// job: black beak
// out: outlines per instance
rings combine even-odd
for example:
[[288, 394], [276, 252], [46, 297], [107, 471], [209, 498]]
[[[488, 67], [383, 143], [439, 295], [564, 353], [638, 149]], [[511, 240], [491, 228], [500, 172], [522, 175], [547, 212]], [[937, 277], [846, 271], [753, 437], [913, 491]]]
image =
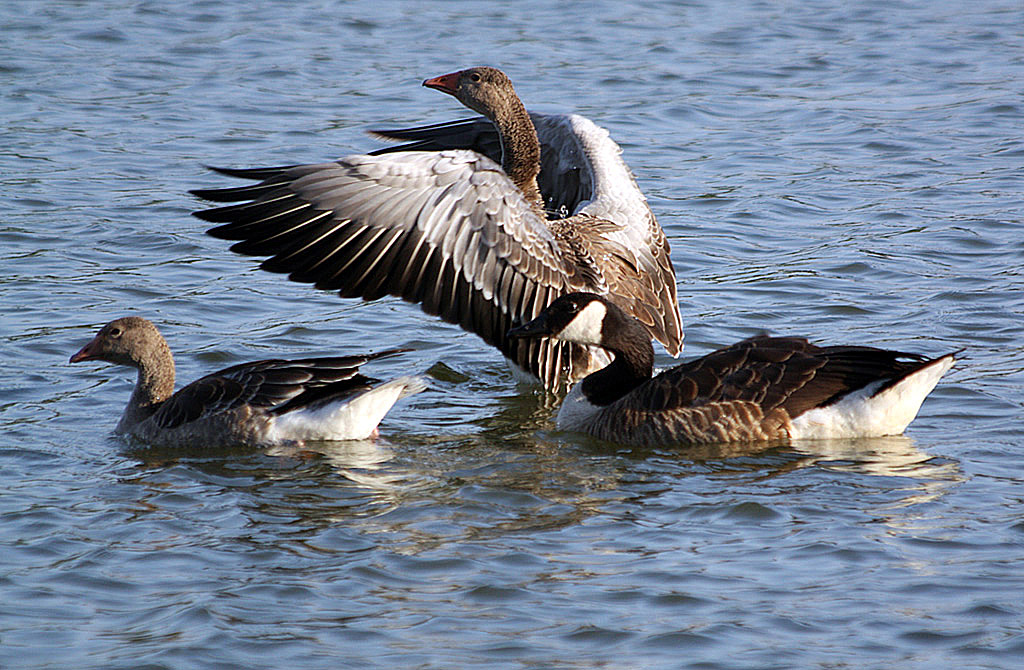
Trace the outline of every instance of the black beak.
[[547, 314], [543, 313], [528, 323], [513, 328], [508, 331], [508, 336], [514, 338], [533, 338], [549, 336], [552, 334], [548, 321]]

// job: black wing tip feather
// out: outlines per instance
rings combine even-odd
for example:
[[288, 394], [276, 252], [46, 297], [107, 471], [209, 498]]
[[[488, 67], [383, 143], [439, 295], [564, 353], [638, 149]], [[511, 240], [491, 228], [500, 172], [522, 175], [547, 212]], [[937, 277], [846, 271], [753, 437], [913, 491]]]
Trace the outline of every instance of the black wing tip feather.
[[939, 359], [947, 357], [952, 357], [956, 361], [960, 360], [964, 360], [969, 357], [964, 354], [967, 350], [966, 346], [939, 356], [935, 359]]
[[230, 205], [223, 207], [219, 207], [196, 211], [192, 212], [192, 216], [211, 223], [220, 223], [229, 224], [226, 226], [220, 226], [220, 228], [225, 228], [229, 226], [233, 226], [236, 219], [237, 205]]
[[368, 390], [380, 381], [358, 372], [359, 367], [367, 362], [414, 350], [407, 347], [400, 347], [361, 355], [342, 357], [323, 357], [286, 361], [294, 366], [301, 368], [306, 366], [322, 371], [333, 370], [350, 373], [348, 375], [331, 379], [329, 374], [322, 374], [320, 383], [305, 385], [300, 393], [282, 403], [274, 405], [269, 411], [275, 414], [283, 414], [304, 407], [314, 406], [320, 403], [329, 402]]
[[874, 395], [877, 395], [893, 387], [907, 378], [948, 358], [954, 363], [958, 360], [962, 360], [961, 354], [966, 348], [962, 348], [951, 352], [933, 357], [917, 354], [908, 354], [900, 352], [895, 352], [899, 358], [910, 358], [911, 360], [902, 362], [902, 368], [885, 383], [875, 390]]
[[[251, 168], [229, 168], [210, 165], [204, 165], [205, 168], [219, 174], [231, 177], [256, 181], [263, 181], [279, 175], [288, 170], [299, 166], [299, 164], [289, 164], [291, 165], [270, 166]], [[222, 202], [230, 202], [242, 199], [234, 195], [244, 193], [246, 189], [252, 187], [211, 188], [191, 189], [187, 191], [192, 195], [207, 201]], [[197, 217], [200, 213], [194, 212]]]
[[269, 166], [265, 166], [250, 168], [230, 168], [208, 165], [203, 165], [208, 169], [219, 174], [232, 177], [255, 180], [261, 180], [299, 166], [301, 164], [287, 164], [289, 165]]
[[[202, 189], [190, 189], [187, 193], [203, 200], [214, 202], [225, 202], [234, 201], [233, 199], [228, 200], [226, 195], [222, 192], [227, 191], [231, 191], [235, 189], [206, 188]], [[193, 212], [193, 215], [198, 216], [199, 212]]]
[[449, 149], [473, 149], [485, 154], [492, 154], [480, 142], [479, 134], [482, 122], [487, 124], [486, 128], [494, 128], [484, 117], [471, 117], [410, 128], [374, 129], [367, 131], [369, 135], [387, 141], [404, 143], [369, 151], [368, 155], [375, 156], [393, 153], [415, 151], [439, 151]]
[[398, 141], [423, 139], [423, 134], [432, 134], [429, 132], [439, 129], [448, 129], [477, 122], [483, 117], [470, 117], [451, 121], [447, 121], [409, 128], [387, 129], [371, 129], [367, 131], [370, 136], [388, 140]]
[[343, 356], [311, 357], [307, 358], [283, 360], [280, 362], [294, 366], [302, 366], [332, 368], [358, 367], [368, 362], [412, 351], [412, 347], [399, 347], [376, 352]]

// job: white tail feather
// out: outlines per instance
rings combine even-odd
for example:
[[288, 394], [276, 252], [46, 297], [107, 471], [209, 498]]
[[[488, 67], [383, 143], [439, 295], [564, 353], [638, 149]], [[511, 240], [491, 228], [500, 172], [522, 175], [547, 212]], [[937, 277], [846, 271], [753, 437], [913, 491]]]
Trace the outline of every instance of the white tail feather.
[[323, 440], [358, 440], [370, 437], [380, 422], [397, 400], [424, 390], [428, 387], [423, 379], [415, 376], [404, 376], [375, 387], [345, 402], [329, 403], [314, 409], [303, 408], [278, 416], [270, 430], [271, 441]]
[[877, 389], [884, 385], [884, 381], [876, 382], [846, 396], [834, 404], [808, 411], [793, 420], [791, 434], [792, 439], [808, 439], [875, 437], [901, 434], [916, 416], [925, 398], [934, 388], [942, 376], [955, 363], [952, 354], [937, 359], [927, 366], [908, 376], [888, 389], [876, 394]]

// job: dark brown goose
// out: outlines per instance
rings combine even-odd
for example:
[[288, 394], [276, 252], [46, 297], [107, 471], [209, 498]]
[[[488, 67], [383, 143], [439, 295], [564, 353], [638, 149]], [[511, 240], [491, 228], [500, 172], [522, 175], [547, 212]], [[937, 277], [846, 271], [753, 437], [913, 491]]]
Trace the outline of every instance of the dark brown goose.
[[166, 341], [150, 321], [132, 315], [109, 322], [69, 362], [99, 360], [138, 368], [138, 381], [116, 430], [154, 445], [197, 447], [297, 443], [307, 440], [341, 440], [364, 439], [374, 434], [381, 419], [398, 399], [425, 389], [421, 379], [407, 376], [382, 384], [357, 372], [360, 365], [404, 350], [394, 350], [355, 356], [293, 360], [265, 360], [240, 364], [203, 377], [174, 393], [175, 369], [173, 358]]
[[758, 336], [673, 367], [652, 378], [654, 354], [646, 329], [610, 301], [594, 294], [578, 293], [561, 296], [532, 321], [511, 331], [513, 338], [550, 338], [603, 347], [615, 354], [614, 362], [579, 382], [561, 404], [556, 423], [559, 429], [583, 432], [608, 441], [635, 446], [839, 438], [873, 437], [901, 434], [916, 415], [925, 398], [955, 361], [952, 353], [931, 360], [920, 355], [861, 346], [815, 346], [803, 338]]
[[[533, 318], [558, 295], [584, 289], [611, 297], [675, 356], [682, 347], [682, 334], [674, 277], [665, 236], [609, 134], [583, 117], [528, 115], [508, 78], [499, 69], [478, 67], [426, 80], [423, 85], [448, 93], [488, 118], [409, 130], [381, 131], [384, 135], [415, 142], [372, 155], [353, 155], [325, 164], [243, 170], [217, 169], [224, 174], [263, 181], [253, 186], [192, 191], [211, 201], [242, 203], [196, 212], [198, 217], [221, 225], [208, 231], [215, 237], [238, 241], [232, 251], [267, 257], [261, 267], [348, 297], [374, 298], [397, 295], [474, 333], [503, 352], [515, 364], [552, 390], [608, 363], [606, 354], [597, 349], [553, 342], [509, 339], [508, 329]], [[544, 206], [574, 214], [549, 220]], [[495, 154], [497, 162], [477, 150]]]

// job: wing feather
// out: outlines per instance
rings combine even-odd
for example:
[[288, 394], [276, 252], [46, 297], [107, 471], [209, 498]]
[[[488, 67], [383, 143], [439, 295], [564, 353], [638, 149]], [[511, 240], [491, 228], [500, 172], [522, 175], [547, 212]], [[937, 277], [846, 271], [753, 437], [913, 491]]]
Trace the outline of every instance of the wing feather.
[[[447, 151], [439, 153], [406, 153], [389, 156], [353, 156], [333, 163], [255, 172], [275, 188], [233, 189], [228, 195], [213, 191], [212, 199], [219, 201], [257, 194], [257, 200], [196, 213], [198, 217], [220, 224], [210, 234], [237, 241], [233, 249], [241, 253], [271, 256], [261, 264], [265, 270], [288, 273], [291, 279], [338, 291], [345, 297], [377, 298], [386, 293], [421, 302], [424, 309], [481, 335], [487, 342], [508, 348], [503, 332], [507, 325], [533, 316], [514, 311], [516, 302], [499, 299], [494, 282], [507, 275], [519, 288], [543, 286], [563, 291], [567, 272], [551, 232], [497, 166], [488, 159], [467, 151]], [[517, 359], [519, 365], [537, 374], [540, 365]], [[536, 303], [524, 304], [532, 312]]]
[[360, 374], [359, 367], [369, 361], [407, 350], [395, 349], [368, 355], [287, 360], [265, 360], [240, 364], [201, 378], [184, 387], [163, 403], [153, 416], [154, 423], [161, 428], [170, 429], [196, 421], [218, 417], [246, 406], [275, 413], [281, 413], [328, 398], [335, 399], [366, 389], [373, 380]]
[[[631, 298], [617, 300], [675, 354], [681, 346], [681, 329], [667, 244], [652, 215], [642, 221], [645, 229], [654, 226], [654, 240], [644, 237], [638, 254], [618, 250], [631, 238], [620, 221], [602, 221], [586, 212], [598, 196], [611, 197], [598, 178], [606, 173], [592, 166], [575, 117], [533, 115], [542, 144], [542, 163], [555, 173], [544, 182], [569, 194], [564, 198], [545, 192], [545, 199], [564, 212], [584, 208], [584, 214], [564, 223], [563, 228], [578, 227], [576, 236], [559, 237], [494, 162], [501, 145], [491, 123], [481, 119], [380, 133], [413, 142], [426, 151], [410, 151], [407, 144], [371, 155], [353, 155], [331, 163], [250, 170], [220, 170], [227, 175], [264, 180], [255, 186], [195, 192], [216, 202], [251, 201], [197, 212], [196, 216], [219, 225], [209, 231], [211, 235], [235, 241], [234, 252], [268, 257], [261, 267], [348, 297], [373, 299], [389, 293], [420, 304], [425, 311], [477, 333], [551, 388], [558, 387], [560, 370], [568, 364], [568, 345], [511, 343], [504, 335], [507, 328], [533, 318], [556, 294], [583, 289]], [[618, 157], [618, 147], [607, 138], [629, 180], [633, 177]], [[638, 189], [633, 196], [651, 213]]]

